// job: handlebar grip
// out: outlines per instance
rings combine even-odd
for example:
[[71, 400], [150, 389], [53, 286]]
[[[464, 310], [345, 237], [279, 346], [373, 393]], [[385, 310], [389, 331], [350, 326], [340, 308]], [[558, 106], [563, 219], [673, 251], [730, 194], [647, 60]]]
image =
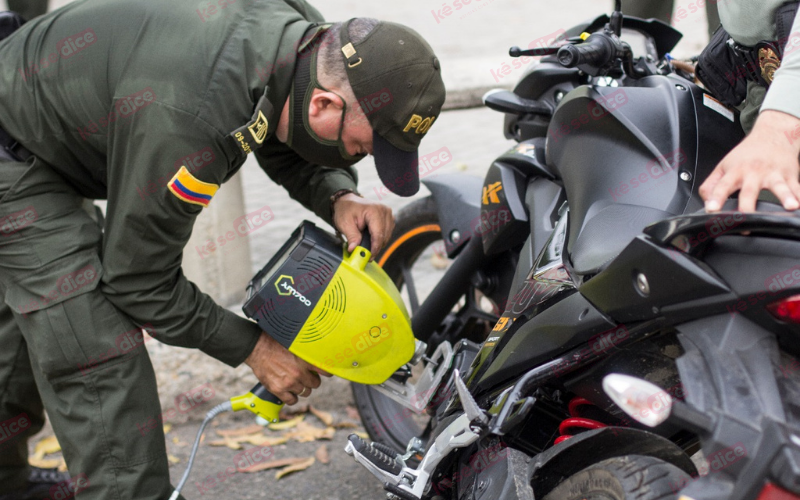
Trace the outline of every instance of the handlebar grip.
[[369, 228], [366, 228], [362, 233], [362, 238], [360, 243], [359, 246], [371, 251], [371, 236], [369, 230]]
[[238, 411], [246, 409], [270, 422], [277, 422], [279, 419], [279, 413], [284, 404], [279, 398], [267, 390], [262, 384], [258, 383], [246, 394], [232, 398], [231, 401], [233, 411]]
[[612, 42], [601, 35], [594, 34], [584, 43], [573, 45], [566, 45], [560, 48], [557, 54], [557, 59], [562, 66], [569, 68], [585, 65], [598, 68], [602, 68], [611, 62], [616, 55]]

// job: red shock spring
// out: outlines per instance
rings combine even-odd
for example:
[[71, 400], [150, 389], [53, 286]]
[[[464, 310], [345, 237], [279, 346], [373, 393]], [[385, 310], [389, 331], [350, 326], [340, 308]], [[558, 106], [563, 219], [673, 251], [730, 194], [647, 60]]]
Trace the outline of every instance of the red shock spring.
[[596, 420], [580, 417], [578, 408], [582, 406], [596, 406], [586, 399], [579, 397], [575, 397], [568, 403], [568, 410], [571, 417], [563, 420], [559, 426], [559, 432], [560, 436], [554, 441], [556, 445], [570, 438], [574, 435], [571, 431], [573, 429], [581, 429], [592, 430], [607, 427], [607, 425]]

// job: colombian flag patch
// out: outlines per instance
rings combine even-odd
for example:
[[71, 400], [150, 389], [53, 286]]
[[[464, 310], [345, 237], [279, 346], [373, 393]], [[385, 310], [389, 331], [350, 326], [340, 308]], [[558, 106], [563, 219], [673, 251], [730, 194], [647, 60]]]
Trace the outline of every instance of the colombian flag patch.
[[197, 179], [193, 176], [185, 166], [182, 166], [169, 183], [168, 188], [177, 198], [185, 202], [206, 207], [208, 206], [212, 198], [219, 188], [219, 185], [204, 182]]

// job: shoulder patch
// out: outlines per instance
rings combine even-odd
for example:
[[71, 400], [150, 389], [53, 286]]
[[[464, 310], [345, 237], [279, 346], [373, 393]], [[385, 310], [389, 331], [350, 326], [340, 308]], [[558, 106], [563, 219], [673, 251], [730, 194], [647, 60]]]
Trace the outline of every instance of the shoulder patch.
[[230, 135], [243, 154], [247, 155], [262, 146], [269, 133], [269, 119], [271, 119], [273, 108], [272, 104], [268, 101], [267, 96], [268, 88], [265, 88], [264, 94], [259, 100], [257, 104], [253, 115], [250, 121], [243, 126], [233, 131]]
[[197, 179], [193, 176], [185, 166], [182, 166], [169, 183], [167, 187], [176, 197], [182, 201], [207, 207], [215, 194], [219, 188], [219, 185], [204, 182]]

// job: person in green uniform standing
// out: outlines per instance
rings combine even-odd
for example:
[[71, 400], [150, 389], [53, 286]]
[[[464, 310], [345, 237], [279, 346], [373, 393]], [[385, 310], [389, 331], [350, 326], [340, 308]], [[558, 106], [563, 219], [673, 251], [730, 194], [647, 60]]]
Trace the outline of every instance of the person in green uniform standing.
[[[147, 424], [161, 415], [154, 372], [142, 340], [141, 328], [163, 343], [198, 349], [233, 367], [246, 362], [266, 388], [290, 405], [310, 394], [326, 373], [292, 355], [256, 325], [219, 306], [181, 274], [181, 256], [196, 217], [252, 153], [264, 171], [296, 200], [342, 232], [352, 251], [365, 228], [371, 232], [374, 254], [386, 243], [394, 224], [390, 208], [358, 196], [354, 163], [372, 153], [380, 179], [394, 193], [407, 197], [419, 191], [418, 145], [441, 112], [445, 94], [439, 62], [429, 45], [414, 31], [402, 25], [362, 18], [330, 25], [304, 0], [246, 0], [145, 2], [117, 0], [77, 0], [52, 13], [30, 21], [0, 44], [0, 307], [0, 499], [43, 498], [29, 493], [26, 439], [41, 429], [45, 408], [61, 445], [72, 478], [67, 488], [81, 499], [165, 499], [172, 493], [162, 426]], [[101, 228], [81, 206], [85, 199], [108, 199], [105, 223]]]
[[[655, 18], [669, 24], [673, 19], [673, 14], [675, 10], [675, 0], [624, 0], [622, 5], [624, 14], [646, 19]], [[708, 32], [709, 38], [720, 25], [720, 21], [717, 4], [723, 0], [695, 0], [684, 7], [682, 7], [675, 15], [678, 19], [696, 13], [704, 4], [707, 16], [708, 24]]]
[[706, 202], [706, 211], [718, 212], [727, 198], [738, 191], [738, 209], [745, 212], [755, 211], [757, 199], [771, 200], [770, 192], [787, 211], [800, 209], [800, 104], [800, 20], [798, 3], [784, 0], [728, 0], [718, 3], [723, 27], [728, 32], [737, 52], [750, 61], [729, 73], [725, 79], [733, 83], [739, 78], [746, 83], [746, 95], [740, 106], [742, 126], [749, 135], [726, 156], [700, 188], [699, 192]]
[[48, 6], [48, 0], [7, 0], [8, 6], [10, 10], [18, 13], [27, 20], [30, 20], [46, 13]]

